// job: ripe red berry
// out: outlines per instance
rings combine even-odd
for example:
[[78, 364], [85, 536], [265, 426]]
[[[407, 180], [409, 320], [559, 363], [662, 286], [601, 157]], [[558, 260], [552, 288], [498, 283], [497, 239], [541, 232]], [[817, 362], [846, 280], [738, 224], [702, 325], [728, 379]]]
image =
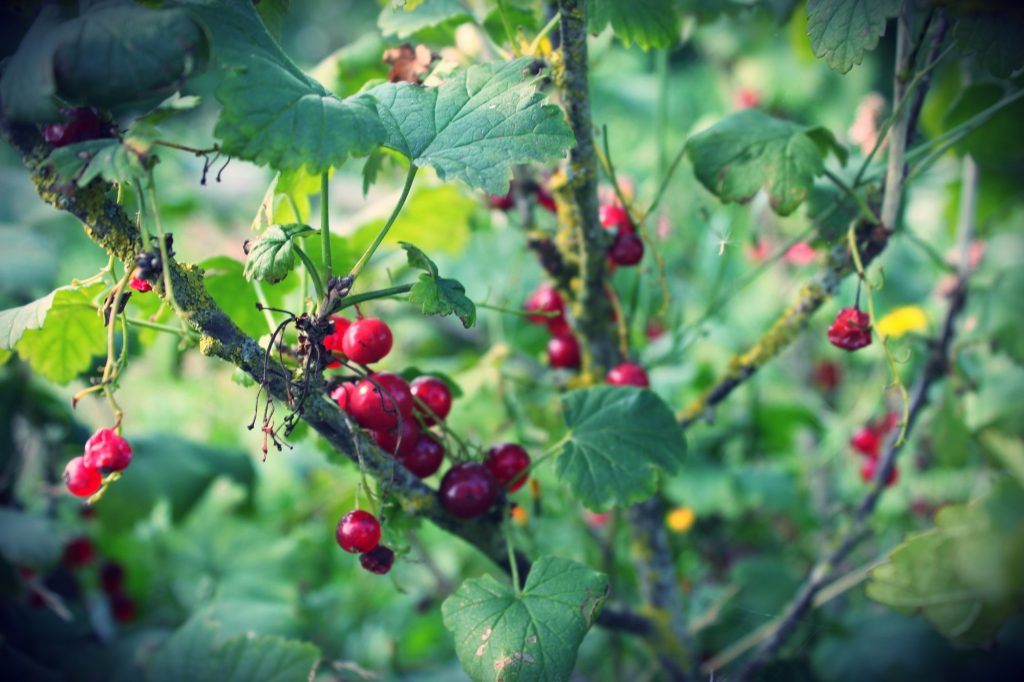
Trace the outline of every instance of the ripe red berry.
[[452, 401], [452, 394], [446, 383], [440, 379], [432, 376], [425, 375], [415, 378], [411, 383], [410, 388], [413, 396], [424, 403], [430, 411], [423, 414], [426, 425], [431, 425], [435, 423], [435, 417], [440, 420], [444, 420], [450, 412]]
[[45, 125], [42, 130], [44, 140], [54, 147], [61, 147], [76, 143], [110, 136], [110, 132], [95, 110], [87, 108], [62, 109], [65, 120], [62, 122]]
[[377, 547], [381, 537], [381, 530], [380, 523], [373, 514], [362, 510], [354, 510], [344, 515], [339, 521], [336, 528], [336, 539], [340, 547], [349, 553], [358, 553], [367, 552]]
[[814, 382], [825, 391], [834, 391], [838, 386], [841, 380], [842, 373], [838, 364], [830, 361], [821, 361], [814, 367]]
[[95, 557], [95, 548], [92, 542], [89, 538], [83, 536], [79, 536], [68, 541], [64, 548], [62, 563], [67, 566], [74, 568], [82, 567], [91, 563]]
[[413, 401], [409, 386], [400, 376], [387, 372], [379, 372], [359, 382], [349, 395], [348, 410], [360, 425], [371, 430], [389, 430], [398, 427], [400, 413], [403, 420], [412, 418]]
[[[530, 465], [530, 457], [526, 450], [516, 443], [504, 443], [491, 447], [487, 453], [484, 464], [493, 476], [498, 485], [502, 487], [506, 485], [515, 478]], [[509, 492], [514, 492], [522, 487], [528, 478], [524, 476], [509, 487]]]
[[563, 313], [547, 319], [547, 327], [550, 334], [555, 337], [571, 336], [572, 330]]
[[419, 424], [415, 418], [403, 418], [400, 432], [398, 428], [383, 431], [373, 431], [373, 437], [375, 441], [382, 449], [391, 454], [401, 457], [409, 454], [414, 450], [421, 431]]
[[[861, 466], [860, 472], [862, 480], [866, 483], [873, 483], [878, 465], [878, 459], [874, 458], [867, 458]], [[886, 487], [892, 487], [897, 481], [899, 476], [898, 467], [894, 464], [885, 483]]]
[[440, 502], [447, 512], [459, 518], [470, 518], [478, 516], [487, 511], [496, 500], [499, 488], [493, 476], [484, 465], [474, 462], [456, 464], [448, 470], [442, 479], [439, 490]]
[[406, 454], [399, 454], [398, 461], [412, 473], [421, 479], [433, 475], [439, 469], [444, 457], [444, 448], [433, 436], [427, 433], [421, 433], [416, 440], [412, 451]]
[[607, 228], [618, 228], [632, 232], [634, 229], [627, 212], [622, 206], [617, 203], [604, 204], [599, 207], [599, 219], [602, 225]]
[[110, 595], [109, 601], [113, 617], [117, 622], [124, 623], [130, 622], [135, 619], [136, 613], [136, 606], [134, 600], [123, 592], [119, 591]]
[[353, 322], [344, 333], [342, 339], [342, 350], [347, 357], [355, 362], [365, 365], [379, 361], [390, 352], [393, 342], [393, 337], [390, 329], [386, 323], [376, 318], [362, 318]]
[[880, 436], [872, 427], [862, 427], [851, 437], [850, 442], [851, 447], [858, 452], [870, 458], [877, 458], [880, 453], [880, 449], [881, 441]]
[[120, 563], [114, 562], [106, 562], [101, 568], [99, 574], [101, 587], [107, 594], [112, 595], [121, 592], [123, 588], [124, 576], [124, 570]]
[[[564, 301], [553, 285], [544, 282], [527, 299], [524, 305], [524, 309], [531, 312], [564, 313]], [[561, 316], [530, 315], [527, 319], [531, 322], [537, 324], [546, 324], [551, 320]]]
[[84, 465], [92, 469], [114, 471], [124, 470], [130, 463], [132, 458], [132, 450], [128, 442], [111, 429], [104, 428], [96, 431], [86, 442], [83, 457]]
[[344, 352], [343, 347], [342, 340], [345, 333], [352, 324], [350, 320], [342, 316], [335, 315], [330, 318], [333, 326], [333, 331], [325, 336], [323, 342], [324, 347], [330, 351]]
[[355, 388], [355, 384], [348, 382], [341, 384], [331, 391], [330, 395], [331, 399], [335, 401], [340, 409], [347, 412], [350, 403], [351, 395]]
[[75, 457], [67, 463], [64, 473], [64, 479], [68, 489], [73, 494], [80, 497], [89, 497], [99, 490], [102, 484], [102, 475], [98, 470], [85, 466], [83, 457]]
[[148, 281], [139, 277], [132, 277], [128, 284], [130, 288], [141, 293], [145, 293], [151, 291], [153, 287]]
[[549, 363], [552, 367], [563, 368], [578, 368], [580, 365], [580, 349], [577, 340], [572, 336], [563, 336], [550, 339], [547, 346], [547, 351]]
[[871, 329], [869, 316], [865, 313], [856, 308], [844, 308], [837, 315], [833, 323], [829, 328], [827, 333], [829, 341], [836, 347], [849, 351], [854, 351], [871, 344]]
[[362, 554], [360, 557], [360, 563], [363, 568], [369, 572], [382, 575], [388, 573], [393, 565], [395, 556], [393, 551], [385, 545], [379, 545], [372, 550]]
[[620, 229], [608, 250], [608, 255], [613, 262], [621, 266], [630, 266], [635, 265], [642, 260], [644, 253], [644, 244], [641, 238], [633, 231], [625, 230]]
[[650, 385], [648, 376], [644, 368], [634, 363], [626, 362], [618, 365], [609, 370], [606, 375], [606, 382], [613, 385], [647, 387]]
[[901, 415], [896, 412], [888, 412], [882, 420], [873, 428], [878, 434], [883, 436], [899, 426], [901, 419]]

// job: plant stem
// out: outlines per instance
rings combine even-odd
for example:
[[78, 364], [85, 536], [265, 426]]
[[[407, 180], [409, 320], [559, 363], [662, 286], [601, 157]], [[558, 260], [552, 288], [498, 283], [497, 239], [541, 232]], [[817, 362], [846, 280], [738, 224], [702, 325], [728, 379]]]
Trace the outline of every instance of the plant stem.
[[260, 281], [253, 279], [251, 283], [258, 301], [261, 305], [262, 312], [272, 335], [277, 328], [277, 324], [270, 309], [270, 305], [265, 292]]
[[[324, 286], [315, 265], [298, 243], [293, 242], [293, 249], [303, 263], [306, 272], [313, 285], [318, 300], [323, 300], [325, 293]], [[323, 239], [323, 234], [321, 240], [329, 243], [329, 239]]]
[[646, 213], [648, 215], [652, 214], [659, 205], [662, 198], [674, 174], [685, 155], [687, 147], [685, 141], [673, 159], [662, 179], [654, 198]]
[[[904, 158], [910, 125], [908, 112], [901, 110], [894, 115], [893, 126], [890, 135], [888, 160], [880, 218], [882, 225], [887, 229], [894, 230], [902, 203], [905, 172]], [[897, 18], [896, 55], [895, 73], [893, 81], [893, 102], [900, 102], [908, 95], [906, 76], [912, 66], [910, 62], [913, 51], [911, 32], [913, 13], [913, 2], [905, 0], [902, 11]]]
[[826, 168], [827, 169], [823, 169], [823, 174], [856, 203], [860, 214], [863, 219], [873, 224], [878, 222], [878, 218], [864, 199], [838, 176]]
[[408, 197], [418, 169], [415, 164], [410, 163], [410, 167], [400, 196], [397, 203], [387, 221], [373, 241], [353, 267], [349, 274], [353, 281], [357, 279], [363, 268], [372, 256], [385, 237], [401, 211]]
[[522, 594], [521, 589], [521, 584], [515, 552], [508, 521], [506, 521], [502, 524], [502, 528], [506, 544], [511, 575], [511, 579], [515, 594], [518, 598]]
[[[321, 237], [321, 249], [323, 272], [323, 279], [328, 285], [333, 276], [329, 215], [329, 173], [325, 171], [321, 176], [321, 225], [320, 229]], [[317, 293], [322, 300], [323, 290]]]
[[540, 42], [556, 28], [560, 22], [561, 16], [560, 12], [556, 12], [553, 16], [534, 38], [529, 47], [529, 54], [536, 56], [540, 43]]
[[138, 318], [126, 317], [127, 323], [133, 326], [171, 334], [181, 337], [186, 336], [197, 339], [198, 335], [190, 330], [185, 330], [180, 328], [176, 328], [168, 325], [161, 324]]
[[515, 39], [515, 35], [507, 16], [504, 0], [497, 0], [497, 6], [503, 27], [514, 54], [517, 56], [520, 54], [517, 43]]
[[387, 288], [350, 296], [344, 298], [339, 306], [339, 310], [354, 306], [367, 301], [384, 298], [392, 297], [407, 293], [413, 288], [414, 284], [404, 284]]

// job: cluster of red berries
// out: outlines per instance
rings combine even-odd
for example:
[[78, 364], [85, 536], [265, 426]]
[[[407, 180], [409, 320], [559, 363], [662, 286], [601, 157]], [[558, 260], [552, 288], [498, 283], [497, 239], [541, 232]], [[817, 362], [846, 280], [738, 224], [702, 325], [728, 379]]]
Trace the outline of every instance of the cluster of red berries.
[[[860, 469], [862, 480], [866, 483], [873, 482], [879, 461], [882, 445], [887, 435], [899, 425], [900, 418], [897, 413], [889, 412], [881, 421], [869, 424], [859, 429], [850, 439], [850, 445], [857, 452], [866, 458]], [[894, 464], [886, 481], [886, 487], [896, 484], [899, 474], [896, 465]]]
[[102, 486], [104, 473], [116, 472], [124, 469], [130, 464], [132, 457], [132, 449], [128, 442], [112, 429], [103, 428], [96, 431], [86, 442], [83, 455], [72, 459], [67, 464], [64, 471], [64, 479], [69, 492], [80, 497], [88, 497], [96, 493]]
[[575, 369], [580, 367], [580, 347], [565, 317], [565, 302], [554, 286], [548, 283], [542, 283], [527, 299], [524, 305], [526, 311], [537, 314], [529, 315], [527, 319], [532, 323], [546, 325], [552, 336], [547, 345], [548, 364], [557, 368]]
[[871, 344], [871, 327], [869, 315], [856, 307], [840, 309], [833, 323], [828, 330], [828, 340], [836, 347], [852, 352]]
[[389, 572], [394, 562], [394, 552], [388, 546], [380, 544], [381, 536], [381, 525], [377, 518], [371, 513], [361, 510], [354, 510], [344, 515], [337, 524], [335, 536], [339, 546], [347, 552], [360, 554], [360, 564], [367, 571], [382, 575]]
[[642, 260], [644, 253], [644, 244], [624, 207], [617, 203], [609, 203], [600, 206], [599, 213], [600, 222], [606, 229], [616, 229], [616, 235], [607, 252], [611, 266], [632, 266], [637, 264]]

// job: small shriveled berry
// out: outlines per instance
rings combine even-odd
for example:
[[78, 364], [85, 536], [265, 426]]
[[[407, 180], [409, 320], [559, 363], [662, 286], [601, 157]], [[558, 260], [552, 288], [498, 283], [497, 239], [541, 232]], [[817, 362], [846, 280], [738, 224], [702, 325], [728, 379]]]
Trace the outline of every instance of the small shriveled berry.
[[833, 391], [839, 386], [842, 376], [841, 368], [835, 363], [830, 361], [821, 361], [814, 367], [814, 382], [822, 389], [826, 391]]
[[358, 553], [367, 552], [377, 547], [381, 537], [381, 530], [380, 523], [374, 515], [363, 510], [354, 510], [344, 515], [339, 521], [336, 528], [336, 540], [340, 547], [349, 553]]
[[641, 238], [634, 232], [620, 229], [608, 250], [608, 257], [616, 264], [622, 266], [630, 266], [638, 264], [642, 260], [644, 253], [644, 244]]
[[401, 376], [387, 372], [379, 372], [359, 382], [349, 395], [348, 410], [360, 425], [371, 430], [388, 430], [396, 428], [399, 423], [399, 413], [404, 420], [412, 418], [413, 401], [409, 386]]
[[436, 377], [426, 375], [415, 378], [409, 386], [413, 396], [426, 405], [429, 411], [424, 413], [424, 420], [427, 425], [435, 424], [435, 417], [440, 420], [444, 420], [450, 412], [452, 401], [451, 391], [445, 382]]
[[[484, 464], [493, 476], [499, 486], [503, 487], [507, 485], [529, 466], [531, 461], [529, 455], [525, 449], [516, 443], [504, 443], [492, 447], [487, 452]], [[517, 480], [509, 488], [509, 492], [515, 492], [526, 483], [527, 477], [523, 476]]]
[[547, 346], [547, 352], [549, 363], [552, 367], [573, 369], [580, 367], [580, 349], [577, 340], [572, 336], [563, 336], [550, 339]]
[[828, 339], [834, 346], [852, 352], [869, 345], [872, 341], [870, 319], [866, 313], [856, 308], [844, 308], [837, 315], [833, 323], [829, 328], [827, 333]]
[[647, 387], [650, 385], [648, 376], [644, 368], [634, 363], [626, 362], [618, 365], [609, 370], [606, 375], [606, 382], [613, 385]]
[[85, 445], [83, 458], [85, 466], [93, 469], [111, 471], [119, 471], [124, 469], [130, 464], [132, 457], [132, 450], [128, 442], [111, 429], [104, 428], [96, 431], [87, 441]]
[[[866, 483], [871, 483], [874, 481], [879, 461], [877, 458], [868, 458], [863, 463], [860, 470], [862, 480]], [[885, 483], [885, 487], [892, 487], [898, 480], [899, 476], [898, 467], [894, 464]]]
[[564, 312], [564, 301], [558, 291], [551, 284], [543, 283], [528, 297], [524, 305], [524, 309], [529, 312], [560, 313], [554, 316], [540, 315], [531, 315], [526, 319], [535, 324], [548, 324], [549, 320], [559, 318]]
[[62, 559], [62, 563], [66, 566], [73, 568], [79, 568], [87, 565], [91, 563], [95, 557], [95, 547], [93, 543], [89, 538], [83, 536], [79, 536], [69, 540], [64, 547]]
[[98, 491], [102, 484], [102, 475], [97, 469], [86, 466], [83, 457], [75, 457], [67, 463], [64, 473], [64, 480], [69, 491], [73, 494], [80, 497], [89, 497]]
[[366, 570], [372, 573], [383, 575], [388, 573], [393, 565], [395, 556], [393, 551], [385, 545], [379, 545], [372, 550], [362, 554], [360, 557], [360, 564]]
[[398, 428], [384, 431], [373, 431], [373, 437], [378, 446], [388, 453], [401, 457], [409, 454], [414, 450], [421, 431], [419, 424], [414, 418], [403, 418], [400, 431]]
[[357, 363], [364, 365], [371, 364], [384, 358], [391, 350], [393, 343], [392, 333], [388, 325], [380, 319], [374, 318], [362, 318], [353, 322], [344, 333], [342, 339], [342, 352], [350, 359]]
[[146, 280], [139, 277], [132, 277], [129, 283], [129, 287], [134, 290], [141, 293], [146, 293], [152, 290], [152, 285]]
[[446, 472], [440, 484], [439, 495], [442, 506], [448, 513], [460, 518], [473, 518], [486, 512], [496, 500], [499, 488], [493, 476], [484, 465], [474, 462], [456, 464]]
[[404, 455], [400, 454], [398, 458], [399, 462], [420, 479], [433, 475], [440, 467], [444, 457], [444, 448], [440, 442], [429, 433], [420, 433], [411, 452]]

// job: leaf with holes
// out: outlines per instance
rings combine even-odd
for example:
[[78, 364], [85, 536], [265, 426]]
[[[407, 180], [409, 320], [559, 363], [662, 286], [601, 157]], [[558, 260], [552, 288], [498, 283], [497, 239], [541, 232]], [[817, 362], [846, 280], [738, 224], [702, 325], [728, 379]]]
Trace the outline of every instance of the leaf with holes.
[[377, 101], [377, 110], [386, 130], [385, 145], [407, 156], [418, 166], [431, 165], [442, 179], [458, 179], [492, 194], [505, 194], [508, 190], [512, 164], [532, 162], [551, 162], [562, 158], [574, 140], [560, 107], [543, 104], [544, 96], [536, 91], [536, 78], [527, 73], [531, 58], [477, 65], [448, 74], [439, 87], [423, 87], [406, 83], [388, 83], [375, 87], [367, 93]]
[[273, 284], [280, 281], [294, 268], [297, 246], [293, 241], [295, 237], [315, 232], [310, 227], [300, 224], [291, 224], [287, 225], [274, 225], [268, 228], [255, 243], [250, 246], [243, 276], [248, 280], [268, 281]]
[[831, 69], [846, 74], [853, 66], [861, 63], [865, 52], [874, 49], [885, 30], [887, 20], [898, 15], [902, 0], [808, 0], [807, 7], [808, 22], [807, 30], [815, 56], [825, 58]]
[[569, 431], [568, 439], [556, 463], [556, 473], [561, 480], [570, 486], [575, 496], [591, 510], [600, 511], [616, 505], [626, 505], [647, 498], [656, 491], [658, 472], [676, 473], [680, 470], [686, 449], [682, 432], [670, 408], [651, 390], [621, 386], [603, 386], [569, 392], [562, 398], [564, 418]]
[[599, 33], [610, 23], [614, 33], [626, 46], [635, 43], [645, 50], [654, 47], [670, 47], [679, 40], [681, 33], [680, 17], [671, 0], [633, 0], [626, 2], [619, 0], [587, 0], [588, 29], [593, 33]]
[[453, 634], [457, 655], [469, 677], [477, 682], [503, 680], [533, 681], [568, 680], [574, 667], [579, 646], [594, 621], [607, 595], [608, 587], [607, 576], [570, 560], [545, 555], [535, 562], [520, 595], [490, 576], [468, 580], [441, 605], [445, 627]]
[[747, 202], [763, 187], [775, 212], [784, 216], [793, 212], [809, 195], [815, 178], [824, 171], [824, 157], [831, 151], [845, 164], [846, 151], [825, 127], [804, 125], [772, 117], [758, 110], [748, 109], [728, 116], [710, 128], [692, 137], [688, 142], [687, 151], [698, 179], [710, 191], [726, 202]]

